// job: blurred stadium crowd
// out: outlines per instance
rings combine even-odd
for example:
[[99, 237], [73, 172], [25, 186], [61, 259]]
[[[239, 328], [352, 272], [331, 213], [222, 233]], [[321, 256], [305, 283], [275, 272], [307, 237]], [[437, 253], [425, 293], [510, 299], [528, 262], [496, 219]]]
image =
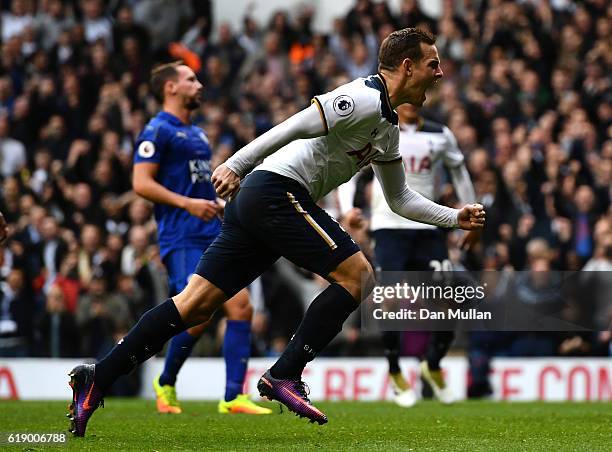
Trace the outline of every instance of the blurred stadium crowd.
[[[240, 29], [214, 23], [210, 1], [119, 0], [14, 0], [2, 2], [0, 80], [0, 208], [10, 225], [10, 238], [0, 252], [0, 356], [101, 357], [145, 310], [166, 298], [165, 272], [156, 245], [152, 205], [132, 193], [130, 181], [133, 143], [147, 121], [159, 108], [147, 85], [149, 70], [158, 62], [182, 59], [196, 70], [205, 86], [205, 100], [195, 120], [205, 129], [214, 152], [214, 167], [267, 129], [308, 105], [314, 94], [325, 92], [354, 78], [376, 73], [378, 44], [394, 29], [415, 25], [436, 33], [445, 78], [428, 100], [422, 114], [449, 125], [465, 155], [479, 200], [487, 209], [487, 226], [479, 246], [468, 256], [457, 251], [458, 234], [448, 234], [454, 262], [471, 268], [524, 270], [537, 262], [557, 270], [598, 269], [612, 271], [612, 5], [605, 0], [563, 1], [444, 0], [440, 18], [427, 17], [415, 0], [402, 0], [400, 14], [393, 14], [386, 3], [358, 0], [346, 16], [333, 19], [333, 30], [327, 35], [315, 33], [310, 26], [316, 10], [309, 6], [275, 13], [269, 23], [258, 23], [246, 13]], [[282, 349], [301, 317], [305, 304], [322, 283], [282, 262], [262, 277], [263, 301], [258, 302], [253, 326], [255, 355], [272, 355]], [[607, 354], [610, 333], [554, 341], [553, 354]], [[341, 340], [333, 344], [328, 353], [355, 355], [381, 352], [374, 338], [364, 338], [357, 327], [347, 326]], [[199, 354], [219, 354], [220, 342], [214, 328], [199, 349]], [[456, 204], [451, 184], [440, 176], [441, 202]], [[355, 237], [368, 251], [367, 223], [350, 228]], [[331, 212], [339, 212], [333, 194], [324, 201]], [[506, 342], [507, 334], [478, 340]]]

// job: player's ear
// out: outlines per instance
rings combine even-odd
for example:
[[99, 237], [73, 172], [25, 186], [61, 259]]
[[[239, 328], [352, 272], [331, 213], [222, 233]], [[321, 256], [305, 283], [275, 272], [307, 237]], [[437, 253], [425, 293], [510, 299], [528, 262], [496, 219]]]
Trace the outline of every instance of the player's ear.
[[170, 94], [174, 95], [176, 94], [177, 84], [172, 80], [168, 80], [166, 83], [166, 88]]
[[412, 76], [413, 68], [413, 63], [411, 59], [409, 58], [405, 58], [402, 62], [401, 64], [403, 69], [407, 75], [408, 77]]

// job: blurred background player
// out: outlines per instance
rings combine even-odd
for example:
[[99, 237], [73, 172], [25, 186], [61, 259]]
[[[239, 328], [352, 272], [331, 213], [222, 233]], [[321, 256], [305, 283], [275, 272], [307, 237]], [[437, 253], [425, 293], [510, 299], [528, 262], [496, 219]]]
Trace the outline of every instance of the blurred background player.
[[[211, 182], [211, 150], [206, 136], [201, 128], [190, 124], [190, 113], [200, 105], [203, 87], [189, 67], [176, 62], [160, 66], [152, 71], [151, 87], [158, 100], [163, 103], [162, 111], [148, 123], [138, 138], [134, 160], [133, 186], [136, 193], [155, 203], [155, 217], [157, 221], [161, 256], [168, 272], [170, 297], [177, 294], [185, 287], [203, 252], [219, 233], [221, 222], [219, 216], [222, 212], [224, 202], [217, 198]], [[226, 390], [224, 399], [219, 402], [218, 409], [220, 413], [269, 414], [270, 410], [255, 405], [246, 394], [241, 394], [250, 353], [250, 337], [252, 312], [246, 288], [224, 305], [227, 318], [223, 349], [226, 366]], [[167, 352], [163, 372], [152, 382], [157, 398], [157, 410], [162, 413], [180, 414], [182, 410], [177, 400], [175, 387], [177, 375], [205, 328], [204, 324], [188, 329], [173, 338]]]
[[[461, 152], [453, 134], [446, 126], [423, 118], [418, 112], [418, 108], [410, 104], [403, 104], [397, 108], [400, 129], [399, 148], [403, 160], [408, 185], [429, 199], [436, 200], [436, 189], [439, 164], [443, 164], [449, 171], [455, 191], [460, 203], [476, 202], [476, 195]], [[377, 272], [396, 271], [412, 271], [451, 270], [446, 243], [446, 233], [440, 228], [410, 220], [393, 213], [386, 202], [379, 181], [373, 180], [371, 196], [371, 216], [370, 229], [375, 240], [375, 259]], [[426, 352], [420, 365], [422, 378], [430, 385], [434, 395], [443, 403], [452, 403], [453, 396], [445, 384], [440, 367], [440, 362], [447, 352], [454, 337], [454, 331], [436, 331], [431, 333]], [[408, 407], [414, 405], [417, 400], [416, 394], [402, 374], [399, 364], [401, 331], [383, 331], [382, 336], [389, 367], [390, 378], [396, 395], [395, 400], [398, 405]], [[340, 188], [340, 199], [344, 212], [352, 206], [357, 183], [355, 178]], [[373, 175], [370, 170], [358, 176], [372, 179]], [[468, 241], [476, 238], [471, 232]], [[384, 283], [385, 273], [381, 277]], [[355, 211], [349, 216], [354, 217]]]

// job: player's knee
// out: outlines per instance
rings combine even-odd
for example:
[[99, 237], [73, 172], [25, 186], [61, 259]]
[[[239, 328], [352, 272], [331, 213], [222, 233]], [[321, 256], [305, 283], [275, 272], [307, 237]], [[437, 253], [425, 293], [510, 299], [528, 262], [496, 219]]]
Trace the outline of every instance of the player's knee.
[[361, 269], [359, 276], [360, 288], [360, 297], [363, 298], [368, 296], [372, 291], [374, 287], [375, 283], [375, 278], [373, 269], [370, 263], [366, 260], [364, 265]]
[[367, 261], [367, 268], [363, 272], [361, 276], [363, 290], [362, 297], [368, 296], [372, 291], [375, 285], [375, 276], [374, 271], [370, 263]]
[[190, 335], [194, 337], [198, 337], [199, 338], [203, 333], [209, 323], [209, 321], [208, 321], [192, 327], [187, 330]]
[[228, 320], [251, 321], [253, 314], [253, 309], [251, 305], [247, 301], [247, 303], [243, 305], [235, 306], [230, 310], [227, 311], [227, 316]]
[[249, 302], [240, 312], [241, 316], [238, 320], [249, 321], [253, 320], [252, 319], [253, 313], [253, 309]]
[[221, 290], [205, 279], [198, 275], [194, 275], [190, 280], [186, 288], [181, 292], [172, 298], [173, 299], [184, 323], [189, 327], [201, 324], [209, 321], [216, 310], [225, 302], [227, 298]]
[[188, 319], [184, 319], [185, 324], [190, 326], [203, 324], [207, 324], [212, 318], [217, 309], [212, 305], [208, 303], [196, 304], [198, 305], [193, 306], [189, 313]]
[[336, 271], [331, 274], [334, 280], [348, 291], [359, 304], [363, 296], [367, 296], [373, 289], [374, 285], [374, 272], [369, 262], [361, 252], [352, 256], [343, 263]]
[[253, 309], [250, 303], [248, 291], [243, 289], [226, 303], [225, 308], [227, 318], [230, 320], [251, 321], [253, 314]]

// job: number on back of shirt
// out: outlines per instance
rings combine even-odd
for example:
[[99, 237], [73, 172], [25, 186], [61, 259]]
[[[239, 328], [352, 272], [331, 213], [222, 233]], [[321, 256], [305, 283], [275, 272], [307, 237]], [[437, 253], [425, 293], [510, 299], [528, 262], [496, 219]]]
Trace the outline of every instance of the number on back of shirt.
[[448, 259], [444, 259], [443, 261], [435, 260], [430, 260], [429, 265], [433, 270], [433, 271], [440, 272], [438, 271], [450, 272], [453, 270], [451, 261]]

